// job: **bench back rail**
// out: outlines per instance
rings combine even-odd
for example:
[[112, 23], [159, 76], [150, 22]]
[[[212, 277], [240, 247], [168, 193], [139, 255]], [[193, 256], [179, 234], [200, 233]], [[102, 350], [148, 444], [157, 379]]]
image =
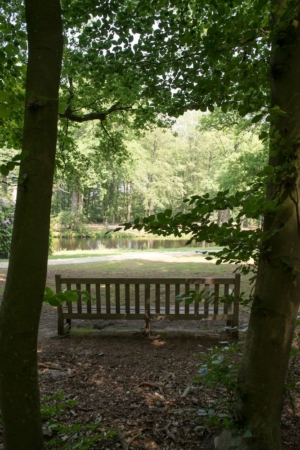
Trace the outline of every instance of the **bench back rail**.
[[[240, 275], [236, 273], [235, 277], [227, 278], [218, 277], [202, 278], [120, 278], [113, 277], [93, 278], [77, 278], [56, 276], [56, 293], [66, 290], [76, 290], [78, 294], [78, 299], [76, 303], [69, 302], [58, 307], [58, 334], [64, 334], [64, 318], [70, 324], [71, 319], [129, 319], [133, 320], [163, 318], [171, 320], [194, 320], [200, 319], [225, 320], [231, 327], [237, 327], [238, 323], [240, 284]], [[190, 304], [185, 300], [179, 302], [177, 297], [193, 289], [197, 293], [203, 293], [201, 301], [197, 301]], [[82, 301], [80, 292], [87, 291], [90, 299], [86, 302]]]

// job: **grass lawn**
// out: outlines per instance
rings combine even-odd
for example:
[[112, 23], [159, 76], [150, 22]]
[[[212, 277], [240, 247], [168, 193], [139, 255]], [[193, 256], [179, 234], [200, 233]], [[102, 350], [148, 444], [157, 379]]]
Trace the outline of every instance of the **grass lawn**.
[[[55, 266], [52, 265], [48, 267], [48, 276], [47, 285], [54, 289], [55, 281], [55, 274], [60, 274], [63, 276], [98, 277], [102, 276], [131, 277], [189, 277], [232, 276], [236, 267], [235, 265], [226, 264], [222, 265], [216, 265], [210, 261], [206, 261], [204, 257], [198, 256], [198, 261], [194, 261], [194, 257], [190, 258], [184, 257], [182, 262], [180, 257], [176, 262], [145, 260], [134, 259], [119, 261], [105, 261], [89, 263], [71, 264], [67, 264]], [[242, 276], [241, 281], [241, 290], [249, 295], [250, 291], [249, 280], [249, 276]], [[193, 259], [189, 263], [188, 259]]]
[[[114, 249], [102, 251], [78, 251], [58, 252], [49, 258], [54, 259], [66, 259], [66, 264], [60, 265], [52, 265], [48, 267], [47, 285], [53, 289], [55, 285], [55, 274], [60, 274], [63, 276], [86, 277], [114, 276], [119, 277], [191, 277], [232, 276], [236, 268], [234, 264], [227, 264], [217, 265], [212, 261], [207, 261], [203, 255], [197, 254], [177, 256], [172, 262], [164, 260], [165, 255], [168, 259], [167, 251], [163, 250], [161, 251], [155, 250], [154, 253], [161, 253], [161, 256], [156, 259], [139, 259], [139, 254], [145, 255], [148, 251], [119, 250]], [[119, 255], [125, 253], [136, 253], [136, 259], [116, 261], [106, 261], [72, 264], [68, 264], [67, 258], [79, 258], [97, 256]], [[241, 290], [248, 296], [252, 287], [249, 286], [249, 276], [242, 276], [241, 283]], [[0, 271], [0, 293], [2, 295], [6, 277], [7, 269], [2, 268]], [[182, 249], [172, 249], [171, 251], [176, 251], [191, 250], [185, 247]], [[154, 252], [149, 251], [150, 254]]]
[[[104, 248], [93, 250], [62, 250], [54, 252], [53, 254], [48, 256], [48, 260], [63, 259], [74, 258], [97, 257], [115, 255], [120, 255], [130, 253], [135, 253], [138, 255], [141, 251], [143, 254], [148, 253], [157, 253], [180, 252], [192, 252], [201, 251], [201, 252], [209, 250], [220, 250], [220, 247], [198, 247], [182, 246], [184, 247], [172, 248], [146, 249], [145, 250], [139, 249], [124, 249], [126, 248], [110, 249]], [[0, 259], [0, 262], [7, 262], [9, 259]]]
[[184, 246], [177, 248], [170, 248], [148, 249], [144, 250], [126, 249], [106, 249], [106, 248], [94, 250], [83, 250], [65, 251], [67, 250], [58, 251], [48, 257], [51, 260], [55, 259], [80, 258], [98, 256], [120, 255], [127, 253], [134, 253], [139, 254], [140, 252], [145, 253], [157, 253], [180, 252], [191, 252], [211, 250], [220, 250], [220, 247], [196, 247]]

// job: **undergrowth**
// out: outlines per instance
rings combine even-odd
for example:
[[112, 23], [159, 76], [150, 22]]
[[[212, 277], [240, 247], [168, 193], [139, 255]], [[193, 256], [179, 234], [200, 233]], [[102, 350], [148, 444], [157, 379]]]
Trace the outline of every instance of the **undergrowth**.
[[102, 417], [99, 415], [94, 423], [84, 424], [77, 424], [67, 423], [69, 413], [73, 415], [76, 413], [72, 410], [79, 404], [74, 400], [67, 400], [62, 393], [57, 393], [51, 396], [43, 396], [41, 404], [41, 414], [43, 422], [43, 432], [45, 440], [45, 445], [47, 449], [52, 450], [58, 449], [65, 450], [87, 450], [91, 448], [98, 448], [94, 445], [101, 440], [106, 439], [117, 434], [115, 432], [101, 424]]
[[[252, 437], [251, 429], [241, 429], [238, 425], [235, 419], [235, 406], [237, 401], [238, 377], [242, 353], [242, 343], [229, 344], [227, 341], [220, 342], [222, 347], [211, 348], [209, 353], [200, 353], [201, 362], [197, 377], [193, 380], [200, 386], [202, 390], [206, 390], [210, 399], [208, 408], [201, 408], [193, 412], [193, 419], [200, 424], [196, 428], [210, 431], [213, 429], [223, 430], [225, 429], [234, 430], [237, 436], [244, 437]], [[294, 336], [294, 344], [290, 354], [290, 360], [288, 372], [285, 385], [284, 397], [284, 401], [288, 403], [293, 412], [294, 416], [297, 414], [297, 407], [295, 403], [295, 392], [300, 392], [300, 381], [297, 369], [297, 364], [299, 360], [300, 350], [300, 315], [296, 323], [296, 330]]]

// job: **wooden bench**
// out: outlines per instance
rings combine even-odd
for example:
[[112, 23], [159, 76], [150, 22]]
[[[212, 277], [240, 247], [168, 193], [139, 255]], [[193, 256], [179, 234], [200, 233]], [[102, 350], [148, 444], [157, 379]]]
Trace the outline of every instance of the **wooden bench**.
[[[227, 278], [218, 277], [204, 278], [120, 278], [112, 277], [84, 278], [62, 277], [56, 274], [56, 293], [66, 290], [75, 290], [79, 293], [77, 302], [68, 302], [58, 307], [58, 334], [63, 335], [65, 331], [64, 320], [70, 328], [72, 319], [110, 319], [145, 320], [146, 325], [145, 330], [146, 335], [150, 333], [150, 323], [151, 319], [186, 320], [199, 320], [204, 319], [222, 321], [226, 321], [227, 326], [232, 328], [234, 336], [238, 336], [238, 327], [240, 284], [240, 275], [236, 273], [235, 277]], [[203, 292], [202, 300], [189, 304], [187, 300], [178, 302], [179, 296], [193, 289], [197, 293]], [[89, 301], [83, 302], [80, 295], [81, 291], [88, 291]]]

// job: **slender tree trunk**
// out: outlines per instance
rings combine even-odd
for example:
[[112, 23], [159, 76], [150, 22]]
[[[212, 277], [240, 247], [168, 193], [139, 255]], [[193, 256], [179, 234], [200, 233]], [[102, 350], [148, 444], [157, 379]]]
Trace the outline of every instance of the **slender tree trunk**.
[[127, 208], [127, 222], [129, 222], [131, 218], [132, 203], [133, 193], [133, 184], [131, 181], [128, 185], [129, 193], [129, 198]]
[[71, 212], [74, 214], [76, 214], [78, 210], [78, 193], [74, 188], [72, 191], [71, 208]]
[[58, 108], [58, 94], [63, 44], [60, 4], [59, 0], [25, 0], [25, 7], [29, 46], [26, 91], [25, 118], [23, 136], [23, 151], [28, 154], [21, 164], [10, 260], [3, 300], [0, 312], [0, 397], [4, 428], [5, 450], [43, 450], [43, 437], [41, 424], [37, 364], [37, 335], [46, 277], [52, 188], [56, 145]]
[[2, 188], [5, 194], [7, 194], [8, 179], [7, 176], [2, 176]]
[[153, 215], [153, 203], [152, 199], [150, 199], [149, 206], [148, 214], [149, 216]]
[[[275, 37], [272, 58], [271, 107], [278, 105], [284, 113], [278, 115], [271, 125], [271, 155], [269, 161], [270, 165], [283, 168], [280, 182], [270, 181], [267, 192], [267, 200], [278, 198], [283, 209], [275, 214], [267, 215], [264, 221], [264, 230], [269, 231], [281, 230], [266, 242], [266, 251], [261, 253], [254, 301], [239, 378], [239, 402], [237, 406], [237, 415], [241, 425], [250, 428], [253, 437], [240, 441], [238, 448], [249, 450], [280, 450], [280, 423], [285, 381], [294, 329], [300, 302], [300, 220], [299, 216], [300, 168], [299, 160], [300, 110], [299, 104], [300, 94], [299, 74], [300, 70], [300, 18], [298, 12], [298, 17], [293, 16], [293, 20], [288, 19], [286, 24]], [[221, 436], [218, 449], [229, 449], [232, 442], [226, 446]], [[274, 0], [272, 4], [278, 6], [279, 2]]]
[[218, 210], [218, 214], [217, 223], [219, 227], [221, 227], [223, 220], [222, 221], [223, 217], [223, 210]]

